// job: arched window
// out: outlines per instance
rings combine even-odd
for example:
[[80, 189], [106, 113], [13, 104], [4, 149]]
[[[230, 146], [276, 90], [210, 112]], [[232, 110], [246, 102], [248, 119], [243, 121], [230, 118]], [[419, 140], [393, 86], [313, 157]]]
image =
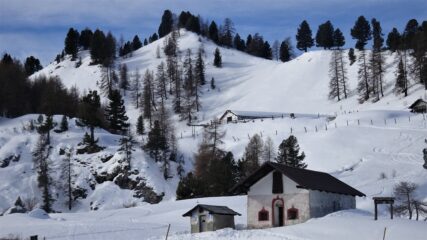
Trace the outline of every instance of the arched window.
[[298, 209], [297, 209], [293, 207], [287, 210], [287, 219], [290, 220], [294, 220], [298, 219]]
[[263, 208], [261, 208], [263, 209], [258, 212], [258, 221], [268, 221], [269, 219], [269, 212]]

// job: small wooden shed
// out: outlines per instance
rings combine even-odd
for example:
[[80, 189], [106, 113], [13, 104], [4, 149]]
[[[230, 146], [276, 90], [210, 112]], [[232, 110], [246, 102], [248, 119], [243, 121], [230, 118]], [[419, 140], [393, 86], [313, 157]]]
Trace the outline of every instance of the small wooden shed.
[[411, 112], [420, 113], [426, 113], [427, 111], [427, 102], [420, 98], [421, 99], [416, 100], [410, 107], [409, 105], [409, 109], [411, 109]]
[[225, 206], [219, 206], [211, 205], [199, 204], [184, 214], [182, 215], [185, 217], [190, 217], [191, 233], [196, 233], [209, 231], [213, 231], [225, 228], [235, 228], [234, 217], [236, 215], [242, 215]]

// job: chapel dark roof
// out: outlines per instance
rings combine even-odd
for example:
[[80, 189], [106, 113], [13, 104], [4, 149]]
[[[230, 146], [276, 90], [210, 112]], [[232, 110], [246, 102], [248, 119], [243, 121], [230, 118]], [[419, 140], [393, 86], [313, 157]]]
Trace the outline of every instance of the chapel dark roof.
[[327, 173], [310, 170], [291, 167], [282, 164], [270, 162], [266, 162], [268, 163], [263, 164], [259, 169], [242, 181], [233, 187], [230, 192], [234, 194], [238, 194], [247, 193], [250, 187], [273, 170], [279, 171], [286, 176], [295, 182], [296, 182], [298, 188], [302, 188], [310, 190], [315, 190], [354, 196], [366, 196], [366, 195], [334, 177]]
[[198, 204], [190, 210], [184, 214], [183, 215], [184, 217], [189, 216], [191, 216], [191, 213], [195, 210], [199, 208], [201, 208], [208, 211], [210, 214], [227, 215], [240, 215], [238, 216], [242, 215], [225, 206], [218, 206], [212, 205]]

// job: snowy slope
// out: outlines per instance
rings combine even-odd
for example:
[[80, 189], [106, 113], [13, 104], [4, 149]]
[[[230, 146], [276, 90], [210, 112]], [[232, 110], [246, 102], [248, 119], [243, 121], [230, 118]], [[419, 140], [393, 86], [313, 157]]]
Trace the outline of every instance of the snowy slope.
[[[181, 31], [179, 46], [182, 60], [186, 49], [191, 48], [194, 57], [201, 45], [205, 50], [206, 80], [214, 77], [218, 89], [212, 90], [207, 85], [202, 88], [201, 109], [198, 120], [206, 122], [223, 114], [226, 110], [301, 113], [296, 119], [284, 118], [267, 119], [235, 124], [226, 124], [222, 127], [227, 133], [222, 148], [232, 151], [236, 159], [241, 157], [250, 136], [257, 133], [264, 139], [271, 137], [276, 147], [292, 133], [297, 136], [301, 148], [306, 154], [307, 168], [328, 172], [366, 194], [366, 198], [357, 198], [357, 207], [360, 211], [347, 212], [308, 222], [299, 226], [281, 228], [265, 231], [231, 232], [227, 230], [200, 235], [200, 238], [212, 238], [259, 239], [268, 236], [272, 239], [324, 239], [329, 234], [321, 231], [328, 224], [335, 225], [335, 236], [356, 235], [362, 230], [366, 232], [375, 232], [376, 236], [382, 232], [385, 225], [391, 226], [395, 234], [391, 239], [398, 239], [409, 231], [416, 231], [415, 239], [425, 233], [425, 226], [402, 220], [372, 224], [371, 217], [366, 211], [371, 212], [373, 207], [371, 198], [375, 196], [390, 195], [394, 185], [400, 181], [412, 181], [419, 185], [419, 198], [427, 201], [427, 171], [422, 168], [422, 150], [426, 145], [423, 140], [427, 135], [425, 116], [408, 113], [407, 107], [416, 99], [424, 96], [424, 89], [415, 83], [411, 88], [409, 97], [403, 98], [392, 93], [395, 76], [395, 56], [387, 55], [386, 60], [388, 67], [385, 77], [385, 97], [378, 102], [358, 103], [355, 89], [357, 84], [357, 63], [347, 67], [351, 93], [349, 98], [340, 102], [328, 100], [328, 85], [329, 51], [310, 51], [287, 63], [281, 63], [258, 58], [230, 49], [220, 48], [223, 61], [223, 68], [213, 68], [213, 53], [216, 46], [209, 41], [189, 32]], [[188, 221], [179, 216], [196, 202], [216, 204], [225, 204], [245, 214], [245, 197], [201, 199], [173, 202], [178, 177], [165, 182], [155, 162], [139, 150], [133, 162], [140, 173], [156, 191], [166, 193], [165, 202], [158, 205], [147, 205], [138, 208], [88, 213], [53, 215], [48, 223], [54, 225], [56, 230], [48, 231], [46, 224], [23, 215], [0, 217], [0, 225], [10, 221], [9, 231], [0, 231], [0, 235], [8, 233], [28, 234], [39, 231], [54, 235], [100, 231], [105, 231], [110, 228], [126, 230], [130, 237], [141, 236], [141, 227], [147, 239], [161, 237], [165, 230], [164, 218], [171, 221], [175, 239], [187, 239], [193, 236], [178, 234], [188, 230]], [[0, 210], [7, 209], [21, 192], [36, 193], [35, 176], [30, 174], [30, 150], [34, 143], [35, 135], [24, 134], [19, 131], [22, 119], [10, 120], [0, 120], [0, 158], [24, 148], [20, 162], [11, 164], [12, 168], [0, 169]], [[89, 64], [90, 58], [87, 52], [81, 52], [83, 65], [75, 69], [75, 63], [67, 59], [59, 64], [53, 63], [35, 74], [33, 78], [41, 74], [59, 76], [67, 87], [77, 86], [82, 92], [89, 89], [96, 89], [101, 76], [101, 68]], [[156, 48], [163, 48], [163, 38], [135, 51], [131, 57], [117, 60], [116, 65], [126, 64], [131, 72], [138, 71], [142, 75], [147, 70], [155, 71], [158, 64], [166, 59], [162, 51], [160, 59], [156, 58]], [[115, 184], [103, 183], [94, 190], [79, 210], [88, 210], [90, 201], [108, 200], [101, 209], [121, 208], [125, 202], [133, 201], [128, 190], [118, 189]], [[202, 128], [196, 128], [196, 136], [192, 137], [191, 128], [182, 121], [175, 126], [180, 152], [185, 156], [187, 172], [192, 169], [192, 159], [202, 135]], [[101, 138], [111, 154], [116, 154], [118, 136], [99, 131], [106, 136]], [[131, 123], [135, 124], [139, 112], [126, 98], [126, 107]], [[41, 224], [31, 229], [21, 230], [14, 221]], [[79, 142], [84, 131], [73, 129], [72, 144]], [[58, 134], [53, 134], [54, 142], [67, 144], [68, 140]], [[345, 231], [355, 224], [361, 224], [353, 233]], [[238, 223], [245, 224], [245, 217], [238, 217]], [[120, 233], [105, 233], [112, 239]], [[321, 114], [334, 115], [335, 119], [328, 118]], [[81, 218], [88, 219], [84, 224], [77, 221]], [[24, 184], [20, 185], [16, 179], [20, 179]], [[33, 115], [22, 118], [37, 118]], [[23, 169], [27, 169], [25, 174], [21, 175]], [[371, 239], [369, 235], [361, 239]], [[81, 230], [76, 227], [85, 225]]]

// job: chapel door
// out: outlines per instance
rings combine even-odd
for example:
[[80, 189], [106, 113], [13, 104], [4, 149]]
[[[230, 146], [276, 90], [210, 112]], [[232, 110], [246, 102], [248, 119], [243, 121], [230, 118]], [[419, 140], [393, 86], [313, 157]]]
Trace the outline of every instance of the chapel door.
[[284, 226], [284, 214], [283, 205], [282, 207], [278, 207], [278, 226]]

